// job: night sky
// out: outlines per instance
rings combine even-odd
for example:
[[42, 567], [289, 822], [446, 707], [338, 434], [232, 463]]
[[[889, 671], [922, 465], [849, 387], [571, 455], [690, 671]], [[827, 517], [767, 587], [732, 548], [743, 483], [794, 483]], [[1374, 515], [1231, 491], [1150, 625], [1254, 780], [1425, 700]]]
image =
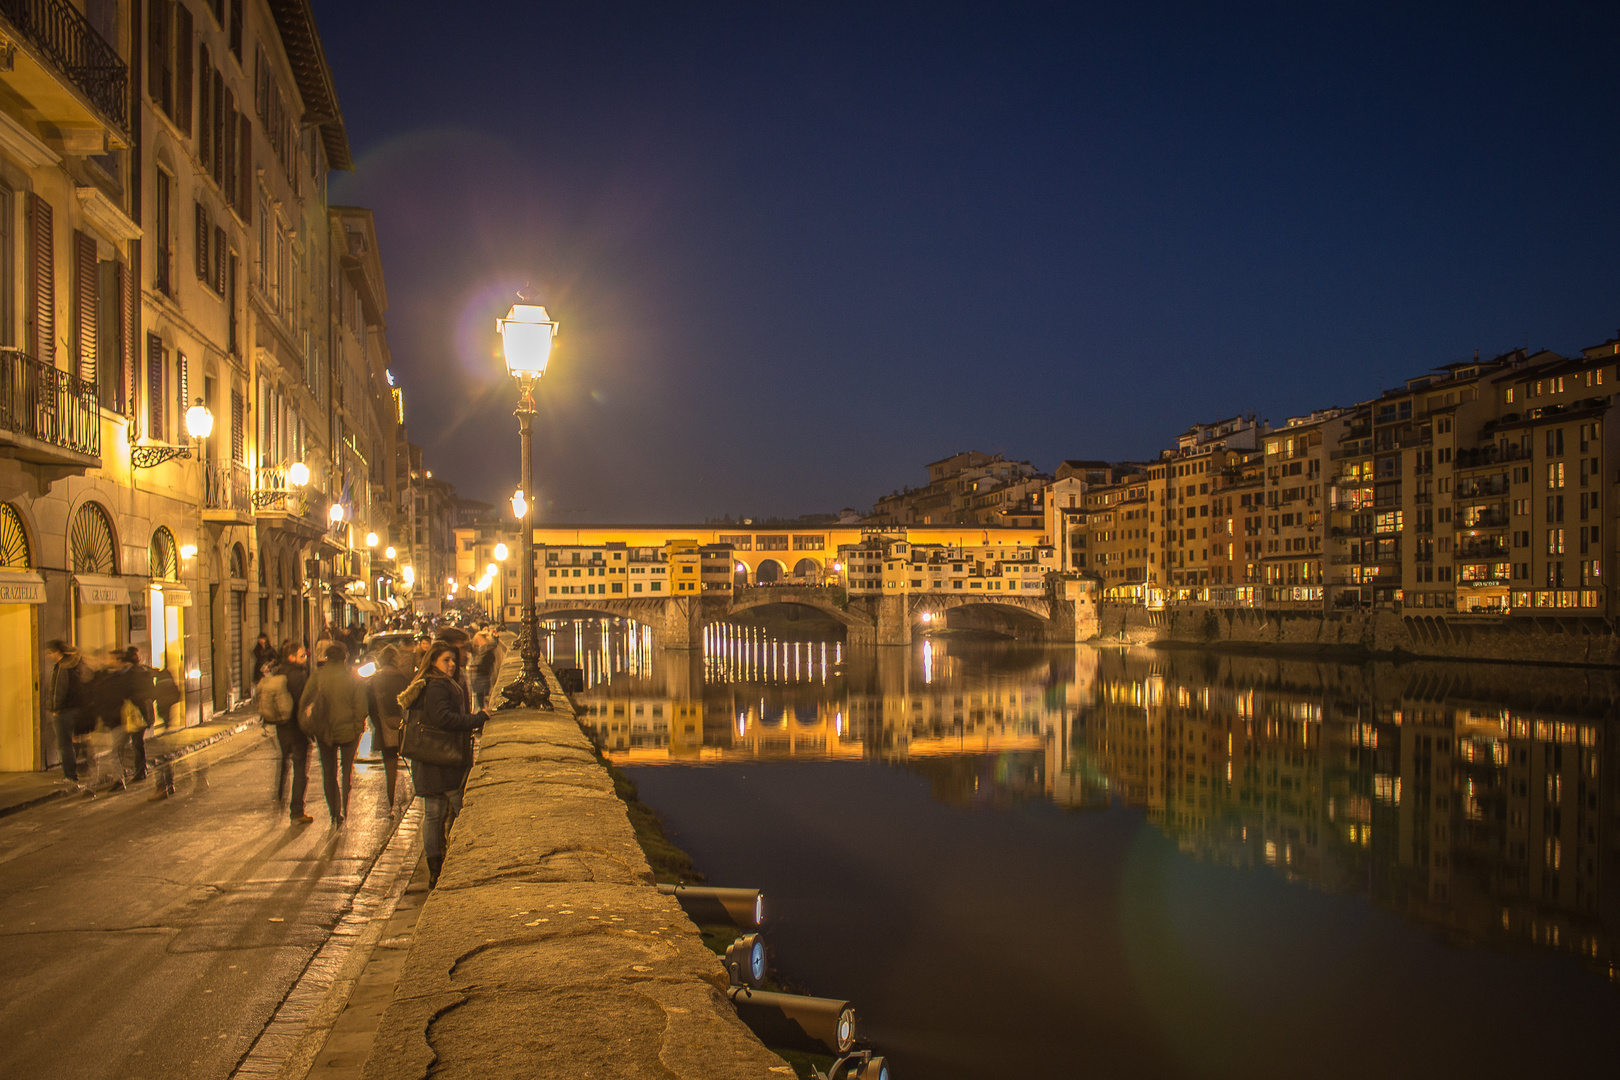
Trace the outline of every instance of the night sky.
[[411, 3], [404, 0], [316, 0], [315, 7], [358, 166], [332, 186], [331, 201], [374, 208], [387, 280], [389, 337], [411, 437], [462, 495], [498, 501], [517, 485], [516, 395], [500, 361], [493, 321], [526, 281], [563, 327], [540, 397], [535, 463], [548, 520], [646, 522], [835, 511], [926, 480], [923, 464], [964, 448], [999, 451], [1051, 471], [1062, 458], [1149, 459], [1190, 424], [1252, 410], [1269, 420], [1366, 398], [1436, 364], [1525, 345], [1569, 352], [1614, 336], [1620, 324], [1619, 96], [1613, 82], [1620, 5], [1394, 5], [1166, 5], [812, 3]]

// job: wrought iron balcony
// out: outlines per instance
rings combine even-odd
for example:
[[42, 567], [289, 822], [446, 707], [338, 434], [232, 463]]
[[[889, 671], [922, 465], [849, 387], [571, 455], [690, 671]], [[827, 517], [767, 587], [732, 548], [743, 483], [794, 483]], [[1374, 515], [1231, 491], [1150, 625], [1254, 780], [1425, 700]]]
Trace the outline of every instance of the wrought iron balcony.
[[83, 15], [65, 0], [0, 0], [0, 15], [9, 21], [19, 37], [35, 48], [126, 136], [130, 133], [128, 98], [128, 69], [112, 46], [100, 35]]
[[223, 510], [250, 513], [252, 509], [251, 477], [247, 466], [234, 462], [208, 462], [204, 471], [204, 509], [209, 510]]
[[7, 434], [30, 441], [23, 448], [36, 452], [22, 455], [31, 460], [75, 464], [98, 464], [51, 453], [52, 448], [88, 458], [100, 457], [101, 428], [98, 395], [95, 385], [13, 349], [0, 349], [0, 438]]

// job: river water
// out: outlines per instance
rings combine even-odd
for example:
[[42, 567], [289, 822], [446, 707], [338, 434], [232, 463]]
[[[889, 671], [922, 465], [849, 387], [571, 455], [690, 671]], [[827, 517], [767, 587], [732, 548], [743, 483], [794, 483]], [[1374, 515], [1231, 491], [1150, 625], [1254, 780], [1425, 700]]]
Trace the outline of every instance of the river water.
[[758, 630], [719, 628], [701, 653], [664, 652], [635, 624], [590, 620], [561, 625], [551, 647], [552, 663], [585, 671], [582, 716], [712, 883], [764, 888], [773, 965], [804, 991], [853, 1001], [867, 1041], [891, 1058], [898, 1080], [1060, 1077], [1535, 1077], [1615, 1075], [1620, 1014], [1620, 845], [1614, 677], [1604, 671], [1422, 662], [1356, 665], [1207, 653], [935, 640], [845, 654], [841, 643], [772, 642]]

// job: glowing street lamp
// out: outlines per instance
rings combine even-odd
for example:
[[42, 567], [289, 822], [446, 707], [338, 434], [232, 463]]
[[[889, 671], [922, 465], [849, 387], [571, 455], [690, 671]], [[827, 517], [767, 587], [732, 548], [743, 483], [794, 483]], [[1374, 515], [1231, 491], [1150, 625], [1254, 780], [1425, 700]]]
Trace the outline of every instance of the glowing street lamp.
[[365, 543], [368, 548], [375, 548], [379, 542], [379, 536], [374, 532], [367, 532], [365, 539]]
[[392, 546], [388, 546], [385, 550], [385, 557], [391, 561], [395, 559], [397, 554], [396, 549]]
[[414, 569], [412, 565], [407, 565], [402, 568], [401, 573], [402, 580], [407, 589], [413, 588], [415, 578]]
[[292, 464], [287, 470], [286, 482], [292, 487], [303, 487], [309, 483], [309, 471], [306, 465], [300, 461]]
[[530, 304], [521, 296], [503, 319], [497, 319], [507, 370], [517, 382], [521, 398], [515, 414], [520, 423], [521, 487], [512, 499], [513, 513], [524, 529], [521, 535], [521, 595], [523, 611], [518, 646], [523, 665], [521, 676], [504, 691], [509, 702], [534, 707], [549, 705], [549, 692], [539, 670], [540, 644], [534, 580], [535, 576], [533, 530], [527, 523], [528, 511], [527, 493], [534, 490], [532, 470], [532, 422], [536, 413], [533, 395], [534, 384], [545, 374], [558, 325], [541, 306]]
[[203, 403], [203, 399], [199, 397], [194, 405], [187, 410], [185, 416], [187, 431], [191, 438], [198, 440], [209, 438], [213, 430], [214, 420], [212, 413]]
[[507, 547], [504, 543], [497, 543], [493, 550], [493, 554], [496, 560], [502, 562], [506, 561], [509, 556], [509, 551]]
[[333, 503], [330, 508], [328, 514], [330, 523], [334, 527], [342, 523], [345, 517], [345, 512], [341, 503]]

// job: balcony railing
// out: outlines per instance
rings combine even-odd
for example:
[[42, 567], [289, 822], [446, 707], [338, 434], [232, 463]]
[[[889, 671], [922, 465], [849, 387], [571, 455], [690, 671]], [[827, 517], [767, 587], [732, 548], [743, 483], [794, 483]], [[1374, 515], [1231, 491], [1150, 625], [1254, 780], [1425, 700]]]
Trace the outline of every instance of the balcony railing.
[[101, 429], [98, 396], [95, 385], [13, 349], [0, 350], [0, 429], [84, 455], [99, 458]]
[[20, 34], [49, 58], [53, 64], [87, 96], [94, 105], [126, 135], [130, 132], [128, 104], [128, 68], [110, 44], [97, 32], [83, 15], [64, 0], [0, 0], [0, 12]]
[[247, 467], [235, 462], [209, 462], [204, 471], [205, 487], [205, 509], [252, 512], [251, 476]]
[[325, 494], [305, 486], [293, 486], [287, 481], [287, 469], [266, 467], [254, 470], [254, 490], [252, 496], [252, 506], [255, 513], [280, 513], [296, 515], [314, 520], [323, 518], [326, 508]]

